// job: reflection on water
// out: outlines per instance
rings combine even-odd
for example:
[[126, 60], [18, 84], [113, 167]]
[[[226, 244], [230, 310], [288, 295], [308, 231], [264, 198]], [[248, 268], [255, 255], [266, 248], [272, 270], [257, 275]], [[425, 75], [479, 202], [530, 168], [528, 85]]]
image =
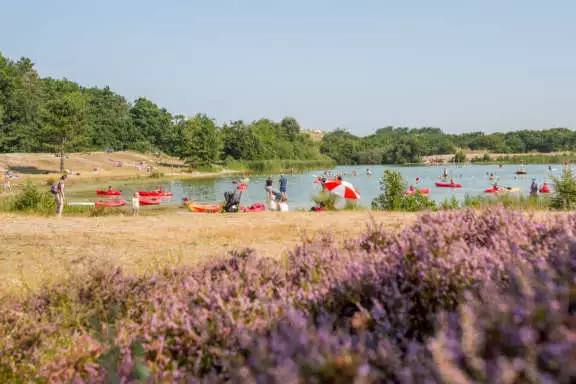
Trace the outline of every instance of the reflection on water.
[[[347, 166], [337, 167], [333, 172], [344, 172], [344, 179], [352, 183], [363, 195], [358, 205], [367, 206], [379, 193], [379, 181], [385, 169], [395, 169], [400, 171], [407, 184], [416, 184], [416, 178], [419, 178], [419, 187], [430, 187], [430, 198], [440, 201], [453, 196], [462, 201], [466, 194], [474, 195], [483, 194], [484, 189], [490, 186], [489, 174], [493, 173], [494, 177], [501, 186], [521, 188], [522, 193], [528, 194], [532, 177], [536, 177], [538, 183], [551, 182], [550, 175], [560, 176], [562, 166], [552, 166], [552, 173], [548, 169], [548, 165], [526, 165], [527, 175], [514, 175], [519, 165], [505, 165], [502, 169], [495, 165], [474, 165], [470, 167], [446, 167], [457, 183], [462, 183], [463, 189], [438, 188], [434, 185], [442, 171], [443, 166], [417, 167], [364, 166]], [[173, 192], [174, 198], [167, 204], [180, 204], [184, 196], [201, 203], [216, 203], [224, 201], [224, 192], [233, 190], [234, 186], [232, 182], [237, 176], [227, 176], [218, 178], [175, 181], [170, 181], [159, 183], [165, 190]], [[313, 182], [324, 172], [319, 170], [288, 176], [288, 196], [290, 208], [309, 208], [313, 205], [311, 197], [320, 190], [320, 186]], [[243, 205], [266, 201], [264, 187], [267, 176], [251, 176], [248, 189], [243, 194]], [[125, 199], [138, 190], [154, 190], [159, 181], [142, 181], [142, 184], [112, 184], [116, 188], [121, 189]], [[75, 194], [71, 191], [71, 198], [97, 199], [94, 193]], [[279, 188], [279, 175], [273, 176], [275, 189]], [[373, 176], [367, 176], [367, 168], [373, 171]], [[352, 176], [354, 170], [358, 170], [358, 176]]]

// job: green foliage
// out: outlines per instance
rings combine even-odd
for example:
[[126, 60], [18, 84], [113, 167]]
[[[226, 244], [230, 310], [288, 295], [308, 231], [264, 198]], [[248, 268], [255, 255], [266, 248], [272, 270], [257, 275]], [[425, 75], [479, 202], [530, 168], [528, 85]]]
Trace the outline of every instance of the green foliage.
[[418, 192], [418, 193], [407, 195], [403, 195], [401, 199], [401, 203], [400, 210], [410, 212], [415, 212], [425, 210], [436, 210], [436, 205], [435, 201], [429, 198], [425, 195]]
[[164, 173], [156, 171], [154, 171], [150, 173], [150, 178], [159, 179], [164, 177], [165, 175]]
[[301, 171], [309, 169], [314, 169], [331, 168], [336, 164], [332, 159], [326, 158], [321, 159], [313, 160], [265, 160], [243, 161], [231, 159], [227, 160], [225, 165], [227, 169], [236, 170], [249, 170], [256, 173], [266, 174], [270, 173], [289, 172], [290, 170]]
[[372, 202], [372, 208], [386, 210], [401, 210], [405, 187], [402, 177], [399, 171], [384, 170], [384, 175], [380, 181], [380, 187], [382, 194], [375, 198]]
[[[374, 134], [364, 137], [357, 137], [343, 130], [336, 130], [325, 135], [322, 140], [321, 151], [336, 160], [338, 164], [402, 164], [419, 162], [422, 156], [455, 154], [454, 161], [461, 162], [465, 161], [463, 154], [456, 151], [456, 147], [473, 150], [483, 150], [495, 153], [510, 153], [545, 152], [572, 150], [576, 149], [576, 131], [563, 128], [557, 128], [540, 131], [523, 131], [504, 133], [486, 134], [479, 132], [456, 135], [447, 135], [437, 128], [428, 128], [412, 129], [400, 127], [385, 127], [377, 130]], [[488, 162], [493, 159], [486, 153], [483, 157], [474, 159], [478, 161]], [[564, 159], [557, 158], [544, 161], [540, 159], [540, 163], [557, 163]], [[539, 162], [535, 158], [533, 162]]]
[[291, 117], [286, 117], [280, 122], [262, 119], [246, 124], [241, 121], [232, 122], [221, 127], [217, 126], [212, 118], [199, 114], [189, 119], [179, 115], [174, 116], [146, 98], [137, 98], [132, 106], [126, 99], [109, 88], [85, 88], [71, 81], [39, 77], [29, 58], [14, 62], [0, 55], [0, 152], [41, 152], [50, 151], [62, 153], [85, 150], [135, 150], [141, 152], [160, 152], [183, 158], [193, 167], [210, 167], [224, 159], [240, 161], [284, 160], [299, 161], [320, 161], [326, 164], [331, 163], [319, 152], [320, 143], [313, 141], [309, 134], [303, 133], [297, 121]]
[[576, 208], [576, 178], [570, 169], [566, 169], [560, 178], [553, 178], [554, 182], [554, 192], [551, 203], [551, 208], [562, 210], [570, 210]]
[[447, 197], [444, 199], [442, 203], [440, 203], [439, 208], [442, 210], [450, 210], [459, 209], [460, 205], [458, 201], [454, 195], [450, 199]]
[[380, 181], [380, 188], [382, 193], [372, 201], [371, 205], [373, 209], [397, 211], [405, 211], [412, 212], [424, 210], [432, 210], [436, 209], [435, 201], [430, 199], [429, 197], [418, 192], [411, 194], [405, 194], [406, 186], [399, 171], [384, 170], [384, 175]]
[[526, 196], [521, 194], [520, 195], [512, 194], [501, 194], [489, 196], [474, 196], [466, 194], [462, 207], [465, 208], [473, 208], [477, 209], [482, 208], [487, 208], [497, 206], [502, 206], [508, 209], [528, 209], [532, 210], [541, 209], [549, 209], [551, 201], [547, 196], [540, 196], [535, 198]]
[[319, 206], [321, 205], [327, 210], [334, 210], [335, 208], [336, 203], [338, 199], [338, 196], [328, 192], [320, 192], [312, 196], [313, 201]]
[[181, 130], [182, 134], [179, 153], [180, 157], [185, 160], [188, 165], [195, 167], [210, 165], [218, 161], [220, 157], [220, 153], [222, 146], [221, 134], [217, 128], [214, 120], [204, 115], [198, 114], [192, 118], [183, 122]]
[[19, 193], [15, 197], [11, 205], [11, 210], [15, 211], [30, 212], [43, 213], [55, 210], [55, 200], [49, 192], [39, 191], [31, 182], [27, 182]]
[[456, 152], [452, 160], [452, 162], [459, 163], [464, 163], [466, 160], [466, 156], [463, 151], [460, 150]]

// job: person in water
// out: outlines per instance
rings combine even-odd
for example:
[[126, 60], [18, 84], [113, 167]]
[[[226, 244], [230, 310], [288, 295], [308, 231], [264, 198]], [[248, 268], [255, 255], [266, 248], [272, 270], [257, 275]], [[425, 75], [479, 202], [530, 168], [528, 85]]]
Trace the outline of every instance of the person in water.
[[533, 178], [532, 181], [530, 188], [530, 196], [532, 197], [536, 197], [538, 192], [538, 185], [535, 178]]
[[494, 177], [493, 173], [490, 173], [489, 179], [492, 180], [494, 179]]
[[448, 178], [448, 172], [446, 168], [444, 168], [442, 173], [442, 177], [445, 179]]

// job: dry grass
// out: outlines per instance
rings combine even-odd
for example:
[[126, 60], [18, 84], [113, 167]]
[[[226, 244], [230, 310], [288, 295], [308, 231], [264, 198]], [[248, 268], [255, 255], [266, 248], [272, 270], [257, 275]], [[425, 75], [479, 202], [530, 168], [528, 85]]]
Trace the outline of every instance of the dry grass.
[[393, 231], [415, 220], [416, 215], [403, 213], [331, 212], [318, 213], [296, 212], [284, 213], [268, 212], [255, 214], [168, 214], [163, 216], [131, 217], [65, 217], [61, 219], [29, 216], [0, 214], [0, 293], [17, 292], [26, 287], [34, 290], [46, 282], [54, 282], [70, 275], [81, 275], [82, 270], [101, 264], [121, 265], [132, 271], [141, 273], [153, 270], [168, 264], [191, 264], [225, 253], [229, 250], [248, 247], [255, 249], [262, 255], [275, 257], [292, 248], [300, 242], [303, 236], [315, 236], [324, 232], [331, 232], [341, 241], [362, 233], [372, 217]]

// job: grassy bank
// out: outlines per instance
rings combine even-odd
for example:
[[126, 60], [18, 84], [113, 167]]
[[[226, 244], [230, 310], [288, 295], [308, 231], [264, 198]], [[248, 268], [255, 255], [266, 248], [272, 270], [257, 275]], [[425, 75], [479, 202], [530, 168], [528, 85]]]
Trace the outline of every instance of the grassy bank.
[[319, 160], [266, 160], [240, 161], [234, 160], [226, 163], [226, 168], [232, 170], [238, 170], [247, 171], [264, 174], [267, 173], [277, 173], [289, 171], [293, 169], [296, 171], [307, 171], [305, 170], [332, 168], [336, 165], [335, 161], [331, 159], [321, 159]]
[[576, 161], [576, 154], [571, 152], [559, 154], [534, 154], [516, 155], [488, 155], [485, 159], [484, 157], [471, 159], [474, 164], [519, 164], [522, 162], [525, 164], [563, 164], [565, 160], [571, 162]]

